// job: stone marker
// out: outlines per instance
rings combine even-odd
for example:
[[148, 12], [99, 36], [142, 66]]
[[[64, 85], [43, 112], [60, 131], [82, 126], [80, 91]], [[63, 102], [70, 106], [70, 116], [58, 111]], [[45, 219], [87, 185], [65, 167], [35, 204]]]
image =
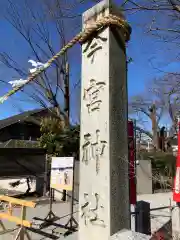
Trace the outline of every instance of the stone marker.
[[[109, 28], [103, 29], [82, 45], [82, 70], [81, 113], [81, 122], [80, 177], [79, 200], [79, 240], [106, 240], [115, 233], [124, 228], [129, 229], [130, 225], [129, 183], [128, 176], [128, 148], [127, 125], [127, 82], [125, 38], [123, 33], [123, 29], [115, 27], [107, 27]], [[109, 15], [110, 13], [122, 17], [122, 13], [117, 11], [117, 8], [112, 6], [108, 1], [103, 1], [83, 14], [83, 26], [86, 27], [103, 16]]]

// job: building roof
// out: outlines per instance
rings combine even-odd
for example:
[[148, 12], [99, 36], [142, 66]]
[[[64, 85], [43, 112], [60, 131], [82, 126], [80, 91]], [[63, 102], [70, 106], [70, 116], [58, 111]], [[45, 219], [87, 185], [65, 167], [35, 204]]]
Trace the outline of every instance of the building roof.
[[1, 120], [0, 121], [0, 129], [2, 129], [8, 126], [15, 124], [15, 123], [23, 121], [28, 120], [28, 117], [33, 115], [42, 111], [46, 110], [48, 109], [34, 109], [36, 110], [32, 110], [21, 113], [5, 119]]

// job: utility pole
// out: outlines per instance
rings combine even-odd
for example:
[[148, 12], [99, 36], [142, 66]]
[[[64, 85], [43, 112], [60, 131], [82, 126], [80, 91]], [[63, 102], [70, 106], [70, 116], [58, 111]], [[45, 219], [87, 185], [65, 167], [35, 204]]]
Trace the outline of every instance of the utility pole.
[[[69, 64], [67, 60], [67, 56], [66, 58], [65, 65], [65, 69], [64, 86], [64, 108], [65, 120], [65, 124], [68, 129], [70, 125], [70, 102], [69, 85]], [[65, 201], [66, 201], [66, 190], [63, 190], [63, 195], [62, 200]]]
[[66, 126], [69, 126], [70, 108], [70, 101], [69, 86], [69, 65], [68, 61], [66, 61], [65, 68], [65, 72], [64, 87], [65, 91], [64, 98], [65, 102], [64, 103], [65, 107], [64, 105], [64, 110], [66, 117]]

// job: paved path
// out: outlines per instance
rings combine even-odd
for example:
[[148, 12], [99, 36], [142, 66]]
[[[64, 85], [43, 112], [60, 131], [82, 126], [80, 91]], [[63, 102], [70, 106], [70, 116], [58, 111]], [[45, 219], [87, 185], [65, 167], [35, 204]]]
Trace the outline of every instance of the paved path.
[[[170, 206], [171, 203], [171, 206], [175, 206], [175, 202], [173, 202], [172, 197], [172, 193], [170, 192], [166, 192], [168, 193], [160, 193], [152, 194], [140, 195], [138, 196], [138, 200], [143, 200], [149, 202], [150, 204], [151, 209], [155, 208], [164, 207]], [[151, 211], [151, 231], [154, 232], [158, 230], [160, 228], [170, 220], [171, 214], [171, 213], [170, 209], [166, 208], [168, 209], [157, 210], [155, 211]]]
[[[57, 202], [53, 204], [53, 212], [58, 216], [63, 216], [57, 221], [55, 222], [65, 225], [69, 219], [69, 216], [67, 216], [70, 212], [70, 203]], [[33, 217], [45, 218], [47, 215], [49, 211], [47, 201], [46, 203], [39, 205], [37, 205], [35, 209], [32, 209], [28, 208], [27, 215], [27, 219], [32, 221]], [[0, 240], [11, 240], [17, 231], [15, 231], [15, 232], [3, 234], [4, 235], [0, 235]], [[29, 232], [30, 236], [31, 236], [32, 240], [40, 240], [49, 239], [49, 238], [41, 236], [41, 235], [35, 233]], [[3, 220], [3, 222], [7, 229], [11, 229], [16, 228], [16, 225], [5, 220]], [[52, 230], [56, 228], [56, 233], [57, 232], [59, 232], [60, 228], [57, 228], [54, 226], [52, 226], [42, 230], [43, 231], [48, 233], [52, 233]], [[20, 210], [15, 208], [14, 215], [20, 215]], [[74, 213], [76, 220], [77, 218], [78, 214], [76, 213]], [[74, 206], [75, 211], [77, 211], [77, 205]], [[41, 223], [43, 222], [37, 221], [35, 222], [39, 223]], [[34, 227], [35, 228], [36, 228], [35, 224]], [[62, 217], [65, 216], [67, 217]]]
[[[172, 194], [170, 193], [159, 193], [155, 194], [141, 195], [138, 196], [138, 200], [142, 200], [150, 202], [151, 206], [151, 208], [155, 208], [159, 207], [168, 206], [170, 205], [170, 198], [172, 201]], [[167, 222], [170, 218], [170, 212], [167, 208], [163, 210], [159, 210], [151, 212], [151, 227], [153, 233], [155, 231]], [[65, 216], [67, 217], [61, 217], [61, 219], [57, 221], [57, 223], [64, 224], [66, 224], [70, 216], [66, 216], [70, 213], [70, 203], [65, 203], [58, 201], [53, 204], [53, 212], [58, 216]], [[42, 201], [35, 209], [31, 209], [29, 208], [27, 212], [27, 219], [32, 221], [33, 217], [36, 217], [45, 218], [47, 215], [49, 210], [49, 204], [47, 204], [47, 201]], [[49, 238], [41, 236], [41, 235], [30, 232], [30, 236], [32, 237], [32, 240], [44, 240], [49, 239]], [[8, 234], [0, 235], [0, 240], [9, 240], [13, 239], [13, 235], [9, 233]], [[6, 222], [8, 221], [3, 221], [6, 227], [9, 228], [14, 228], [16, 227], [14, 223]], [[42, 230], [44, 231], [52, 234], [52, 230], [56, 228], [53, 226], [50, 227]], [[74, 207], [74, 211], [78, 210], [78, 206], [77, 203]], [[15, 215], [16, 215], [20, 214], [18, 209], [15, 210]], [[77, 237], [72, 236], [70, 240], [75, 240]], [[76, 212], [74, 215], [77, 220], [78, 214], [77, 212]], [[60, 238], [61, 240], [65, 237], [61, 236]], [[60, 228], [55, 230], [58, 232]], [[174, 205], [173, 201], [171, 205]]]

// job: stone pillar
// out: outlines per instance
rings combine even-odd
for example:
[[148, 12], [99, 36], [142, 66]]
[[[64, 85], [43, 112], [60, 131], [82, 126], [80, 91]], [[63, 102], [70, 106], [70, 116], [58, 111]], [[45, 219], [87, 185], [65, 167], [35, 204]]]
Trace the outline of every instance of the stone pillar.
[[[80, 172], [79, 205], [80, 210], [79, 223], [79, 240], [95, 240], [93, 239], [105, 240], [115, 233], [124, 228], [129, 229], [130, 225], [129, 183], [128, 174], [128, 148], [127, 119], [128, 121], [127, 110], [128, 106], [127, 101], [127, 83], [125, 37], [122, 29], [114, 26], [103, 29], [86, 41], [82, 46], [82, 70], [81, 113]], [[111, 13], [122, 17], [121, 13], [107, 1], [103, 1], [83, 14], [83, 26], [85, 27], [102, 17]]]

